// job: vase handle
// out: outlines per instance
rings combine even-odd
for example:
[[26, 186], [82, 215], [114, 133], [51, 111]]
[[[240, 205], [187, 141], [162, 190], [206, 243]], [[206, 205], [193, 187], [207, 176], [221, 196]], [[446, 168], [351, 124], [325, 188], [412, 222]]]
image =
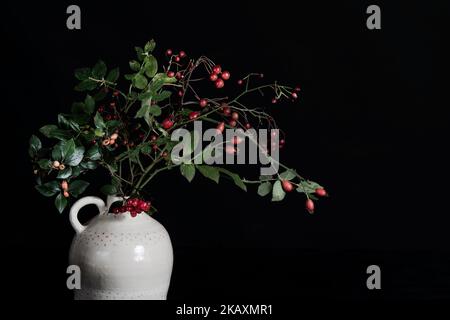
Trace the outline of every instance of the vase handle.
[[105, 204], [103, 200], [97, 197], [92, 196], [88, 196], [80, 199], [73, 204], [70, 210], [69, 219], [72, 226], [78, 235], [79, 234], [87, 227], [83, 225], [79, 221], [78, 217], [78, 213], [81, 208], [85, 206], [90, 204], [94, 204], [98, 207], [99, 211], [99, 214], [104, 214], [106, 210], [106, 208]]

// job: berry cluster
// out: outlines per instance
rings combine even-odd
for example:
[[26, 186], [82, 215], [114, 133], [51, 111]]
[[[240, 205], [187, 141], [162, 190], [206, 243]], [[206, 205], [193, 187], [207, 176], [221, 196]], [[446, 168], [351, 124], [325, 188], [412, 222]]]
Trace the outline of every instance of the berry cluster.
[[222, 73], [222, 69], [220, 65], [215, 65], [212, 69], [212, 71], [209, 77], [209, 79], [215, 83], [215, 87], [218, 89], [223, 88], [225, 84], [224, 80], [229, 80], [231, 76], [229, 71], [224, 71]]
[[149, 211], [151, 207], [151, 203], [137, 198], [131, 198], [126, 201], [125, 205], [118, 207], [113, 209], [113, 213], [116, 214], [124, 213], [129, 212], [132, 217], [136, 217], [139, 214], [143, 212], [147, 212]]

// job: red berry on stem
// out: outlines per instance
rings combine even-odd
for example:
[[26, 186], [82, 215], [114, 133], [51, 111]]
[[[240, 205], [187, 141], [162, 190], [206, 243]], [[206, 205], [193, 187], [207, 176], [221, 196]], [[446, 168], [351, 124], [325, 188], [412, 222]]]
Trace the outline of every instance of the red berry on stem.
[[199, 104], [201, 108], [202, 108], [206, 107], [208, 103], [207, 99], [200, 99]]
[[186, 54], [184, 51], [180, 51], [179, 53], [179, 57], [182, 58], [183, 58], [187, 55]]
[[245, 126], [246, 129], [250, 129], [251, 127], [250, 123], [246, 123]]
[[178, 92], [178, 96], [181, 97], [183, 96], [184, 92], [183, 90], [179, 90]]
[[113, 96], [117, 97], [119, 95], [119, 91], [116, 90], [113, 92]]
[[170, 56], [174, 53], [173, 52], [171, 49], [167, 49], [166, 51], [166, 55], [169, 56]]
[[225, 124], [224, 122], [220, 122], [217, 126], [216, 128], [217, 132], [221, 134], [224, 130], [225, 128]]
[[231, 76], [230, 73], [231, 72], [225, 71], [221, 74], [222, 79], [225, 80], [229, 80]]
[[313, 212], [314, 214], [314, 203], [311, 199], [307, 199], [306, 204], [306, 208], [308, 211], [308, 212], [312, 214]]
[[151, 135], [151, 141], [156, 141], [157, 140], [157, 136], [155, 135]]
[[171, 71], [168, 71], [167, 74], [168, 77], [171, 78], [175, 76], [175, 72]]
[[179, 56], [175, 56], [174, 59], [175, 62], [179, 62], [180, 61], [180, 57]]
[[243, 84], [243, 80], [241, 79], [240, 78], [237, 82], [238, 85], [242, 85]]
[[282, 186], [284, 190], [284, 191], [288, 192], [291, 192], [294, 188], [293, 184], [289, 181], [287, 180], [283, 180], [282, 182]]
[[224, 115], [229, 116], [231, 114], [231, 110], [229, 106], [224, 106], [223, 105], [222, 110], [224, 114]]
[[271, 102], [272, 102], [272, 104], [278, 103], [276, 102], [279, 101], [275, 98], [273, 98]]
[[279, 145], [284, 145], [285, 144], [285, 140], [283, 139], [281, 139], [279, 143], [281, 144]]
[[327, 191], [326, 193], [325, 189], [321, 188], [317, 188], [315, 191], [315, 192], [318, 196], [322, 196], [322, 197], [327, 195]]
[[215, 81], [218, 80], [218, 75], [214, 73], [211, 73], [210, 75], [210, 79], [211, 81]]
[[239, 118], [239, 114], [237, 112], [233, 112], [231, 115], [231, 118], [234, 120], [238, 120]]
[[215, 65], [213, 68], [213, 73], [217, 74], [221, 73], [221, 66], [219, 65]]
[[230, 122], [229, 120], [229, 124], [231, 127], [235, 127], [237, 124], [237, 122], [235, 120], [231, 120]]
[[176, 79], [180, 80], [181, 79], [183, 78], [183, 74], [182, 76], [181, 72], [177, 72], [175, 75]]
[[299, 92], [301, 90], [299, 86], [296, 86], [294, 89], [294, 91]]
[[216, 89], [217, 88], [219, 89], [224, 87], [224, 81], [222, 79], [217, 79], [215, 82]]
[[292, 92], [291, 95], [291, 96], [293, 99], [297, 99], [298, 97], [297, 93], [296, 92]]
[[192, 120], [197, 118], [200, 114], [200, 112], [196, 111], [192, 111], [194, 112], [189, 113], [189, 119]]
[[167, 118], [164, 120], [163, 120], [162, 124], [163, 128], [167, 130], [168, 129], [172, 127], [174, 123], [173, 121]]

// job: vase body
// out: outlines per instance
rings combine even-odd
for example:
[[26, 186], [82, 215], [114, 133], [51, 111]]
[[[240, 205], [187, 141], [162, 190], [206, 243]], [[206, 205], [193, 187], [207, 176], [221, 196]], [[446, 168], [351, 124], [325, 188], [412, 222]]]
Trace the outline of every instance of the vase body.
[[[72, 207], [70, 215], [71, 222], [77, 233], [71, 245], [69, 259], [70, 265], [77, 265], [81, 272], [81, 288], [75, 290], [75, 299], [82, 300], [166, 300], [172, 271], [173, 259], [173, 251], [169, 235], [163, 226], [157, 221], [143, 212], [132, 218], [129, 212], [120, 214], [109, 213], [109, 207], [114, 200], [113, 196], [108, 199], [106, 206], [100, 198], [92, 197], [86, 197], [81, 199]], [[79, 210], [83, 206], [91, 203], [96, 204], [101, 212], [85, 226], [80, 225], [76, 216]]]

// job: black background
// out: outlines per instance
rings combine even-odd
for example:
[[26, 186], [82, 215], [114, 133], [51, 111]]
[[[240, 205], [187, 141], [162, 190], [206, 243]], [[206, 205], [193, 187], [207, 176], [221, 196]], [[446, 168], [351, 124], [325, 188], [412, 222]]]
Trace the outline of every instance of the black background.
[[[304, 199], [298, 195], [289, 195], [287, 201], [276, 203], [260, 198], [253, 189], [246, 194], [227, 182], [217, 186], [199, 177], [190, 185], [176, 172], [163, 176], [151, 189], [153, 200], [160, 211], [155, 217], [170, 231], [176, 259], [168, 299], [194, 299], [198, 300], [299, 298], [364, 299], [445, 299], [450, 297], [449, 212], [443, 204], [447, 193], [444, 176], [447, 165], [443, 156], [448, 143], [445, 136], [449, 118], [446, 74], [443, 63], [447, 56], [449, 3], [424, 1], [376, 2], [382, 9], [382, 31], [366, 29], [366, 7], [374, 2], [354, 1], [239, 2], [176, 2], [172, 1], [76, 2], [82, 10], [82, 29], [74, 32], [66, 28], [68, 2], [34, 2], [29, 4], [8, 1], [2, 4], [2, 77], [4, 81], [2, 103], [2, 128], [3, 191], [1, 243], [3, 276], [2, 282], [12, 294], [33, 288], [54, 299], [72, 299], [72, 294], [65, 286], [68, 248], [73, 235], [66, 213], [59, 216], [51, 202], [35, 192], [27, 152], [28, 137], [43, 125], [56, 121], [56, 114], [67, 110], [72, 102], [82, 97], [74, 91], [73, 68], [93, 65], [100, 57], [110, 66], [119, 65], [126, 74], [128, 60], [134, 57], [133, 47], [153, 38], [157, 41], [156, 55], [162, 58], [165, 49], [185, 50], [191, 57], [207, 55], [231, 71], [233, 81], [249, 72], [264, 72], [266, 81], [277, 80], [302, 87], [299, 103], [275, 105], [274, 115], [288, 136], [281, 160], [326, 187], [332, 197], [317, 203], [317, 214], [309, 215], [304, 209]], [[366, 267], [372, 264], [380, 265], [382, 272], [382, 291], [369, 291], [366, 287]], [[94, 187], [86, 193], [99, 195]]]

